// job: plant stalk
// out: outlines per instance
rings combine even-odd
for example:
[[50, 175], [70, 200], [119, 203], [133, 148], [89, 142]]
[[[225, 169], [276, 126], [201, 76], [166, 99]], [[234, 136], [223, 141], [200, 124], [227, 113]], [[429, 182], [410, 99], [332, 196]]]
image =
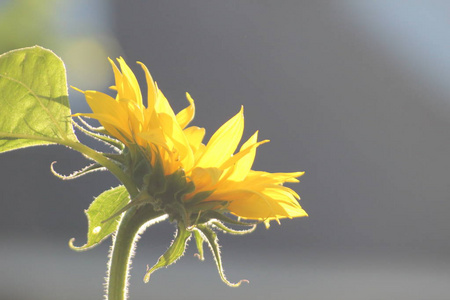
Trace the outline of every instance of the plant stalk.
[[155, 219], [163, 215], [163, 213], [154, 211], [150, 205], [138, 207], [137, 206], [130, 208], [124, 215], [121, 220], [111, 248], [110, 260], [108, 265], [107, 284], [107, 300], [123, 300], [127, 299], [127, 293], [129, 273], [131, 262], [135, 246], [135, 242], [141, 227], [150, 221]]

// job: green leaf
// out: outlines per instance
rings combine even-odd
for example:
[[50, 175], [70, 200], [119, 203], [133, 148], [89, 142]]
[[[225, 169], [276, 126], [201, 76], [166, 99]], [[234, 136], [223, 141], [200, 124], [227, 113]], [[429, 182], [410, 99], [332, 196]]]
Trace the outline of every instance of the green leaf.
[[97, 245], [111, 234], [117, 230], [118, 222], [120, 218], [120, 214], [113, 218], [109, 219], [108, 221], [104, 222], [106, 220], [117, 211], [127, 204], [129, 200], [129, 195], [124, 186], [118, 186], [102, 193], [92, 202], [89, 208], [85, 213], [88, 219], [88, 227], [87, 242], [84, 246], [77, 247], [73, 245], [74, 239], [69, 240], [69, 245], [73, 250], [82, 251], [89, 249]]
[[58, 143], [62, 141], [76, 142], [77, 138], [74, 133], [70, 117], [71, 113], [68, 98], [65, 67], [61, 59], [49, 50], [37, 46], [10, 51], [0, 56], [0, 152], [3, 152], [26, 147]]
[[184, 254], [186, 247], [187, 243], [191, 236], [191, 232], [187, 230], [182, 226], [179, 226], [176, 236], [174, 240], [167, 251], [161, 256], [156, 264], [152, 268], [148, 269], [146, 274], [144, 278], [144, 282], [148, 282], [150, 279], [150, 275], [155, 271], [160, 268], [169, 266], [178, 260]]
[[193, 230], [198, 230], [203, 236], [205, 241], [207, 241], [215, 260], [218, 271], [221, 278], [224, 283], [231, 287], [236, 287], [240, 286], [242, 282], [248, 282], [248, 280], [241, 280], [236, 283], [232, 283], [226, 278], [222, 264], [220, 252], [220, 244], [219, 246], [217, 235], [212, 229], [205, 225], [199, 225]]

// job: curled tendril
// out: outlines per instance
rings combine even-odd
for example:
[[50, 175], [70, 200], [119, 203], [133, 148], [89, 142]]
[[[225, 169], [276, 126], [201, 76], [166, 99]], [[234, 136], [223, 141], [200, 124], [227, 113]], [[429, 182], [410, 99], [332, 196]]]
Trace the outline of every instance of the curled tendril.
[[97, 163], [94, 163], [85, 167], [80, 170], [76, 171], [69, 175], [65, 175], [58, 173], [54, 168], [55, 163], [56, 165], [56, 161], [54, 161], [53, 163], [52, 161], [50, 168], [53, 175], [63, 180], [72, 180], [93, 172], [98, 171], [103, 171], [107, 170], [106, 168]]

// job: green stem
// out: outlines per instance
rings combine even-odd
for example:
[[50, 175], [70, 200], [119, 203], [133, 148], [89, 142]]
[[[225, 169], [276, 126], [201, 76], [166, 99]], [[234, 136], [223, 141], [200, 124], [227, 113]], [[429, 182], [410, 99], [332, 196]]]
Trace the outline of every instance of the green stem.
[[140, 207], [132, 207], [126, 212], [122, 218], [113, 242], [111, 255], [110, 256], [109, 267], [107, 281], [107, 300], [123, 300], [127, 299], [128, 274], [130, 269], [131, 259], [133, 255], [135, 240], [142, 226], [148, 222], [157, 218], [164, 214], [160, 212], [156, 212], [148, 205]]

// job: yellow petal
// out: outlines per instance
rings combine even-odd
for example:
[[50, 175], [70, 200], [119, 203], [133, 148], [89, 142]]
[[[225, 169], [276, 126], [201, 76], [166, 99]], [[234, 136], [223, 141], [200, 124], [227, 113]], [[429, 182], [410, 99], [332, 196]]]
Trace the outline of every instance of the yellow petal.
[[191, 169], [194, 164], [194, 158], [192, 150], [187, 139], [178, 123], [175, 118], [175, 117], [161, 112], [158, 116], [161, 123], [162, 129], [167, 138], [173, 142], [174, 146], [178, 151], [180, 156], [180, 159], [185, 169]]
[[168, 142], [165, 137], [161, 129], [159, 128], [152, 128], [148, 130], [150, 131], [143, 132], [138, 134], [138, 136], [147, 142], [153, 144], [160, 146], [164, 148], [168, 151], [171, 151], [171, 149], [173, 145], [168, 145]]
[[205, 145], [201, 143], [198, 148], [194, 153], [194, 161], [198, 161], [199, 159], [203, 154], [206, 148], [206, 146]]
[[123, 80], [123, 76], [122, 74], [114, 62], [114, 61], [109, 58], [108, 59], [112, 67], [115, 79], [115, 86], [110, 87], [110, 89], [113, 89], [117, 91], [117, 98], [123, 98], [124, 94], [123, 89], [124, 91], [123, 84], [124, 86]]
[[125, 98], [135, 102], [137, 106], [141, 109], [143, 108], [142, 97], [140, 88], [137, 80], [134, 74], [122, 57], [116, 59], [119, 63], [122, 73], [122, 84], [121, 86], [122, 90], [118, 89], [119, 94], [120, 98]]
[[[116, 127], [125, 133], [130, 135], [128, 124], [128, 113], [124, 107], [123, 103], [118, 102], [113, 98], [103, 93], [95, 91], [87, 91], [83, 94], [85, 94], [86, 100], [94, 114], [92, 117], [96, 115], [110, 116], [111, 122], [112, 126]], [[102, 125], [106, 128], [109, 127], [100, 120], [99, 120]]]
[[155, 104], [155, 111], [156, 111], [163, 131], [167, 138], [173, 142], [174, 146], [178, 151], [180, 158], [182, 164], [185, 169], [191, 169], [194, 164], [194, 156], [191, 148], [189, 142], [184, 134], [182, 129], [176, 119], [176, 117], [171, 106], [161, 91], [158, 88], [157, 93], [157, 101]]
[[164, 113], [174, 118], [175, 118], [175, 114], [173, 110], [168, 101], [164, 95], [161, 90], [157, 89], [157, 96], [155, 104], [155, 106], [154, 106], [157, 113]]
[[157, 95], [157, 88], [153, 79], [149, 71], [146, 66], [142, 63], [141, 62], [137, 62], [141, 67], [144, 71], [146, 79], [148, 89], [147, 96], [147, 109], [148, 111], [147, 113], [150, 117], [152, 113], [153, 112], [156, 101]]
[[194, 153], [197, 152], [200, 147], [200, 146], [205, 134], [205, 130], [206, 129], [194, 126], [190, 127], [186, 128], [183, 131], [185, 135], [188, 140], [191, 147]]
[[287, 218], [300, 217], [307, 216], [307, 213], [298, 205], [294, 205], [289, 201], [282, 201], [278, 198], [272, 198], [263, 194], [256, 193], [252, 195], [248, 192], [247, 197], [236, 198], [233, 202], [232, 200], [227, 207], [230, 212], [242, 218], [259, 220]]
[[214, 186], [218, 181], [221, 175], [222, 172], [223, 171], [217, 168], [194, 168], [190, 176], [190, 178], [194, 183], [196, 188], [196, 192], [198, 192], [205, 189], [212, 189]]
[[256, 148], [265, 143], [269, 142], [269, 140], [259, 141], [261, 142], [256, 142], [257, 138], [257, 132], [241, 147], [241, 151], [234, 155], [224, 163], [221, 167], [221, 169], [227, 169], [227, 175], [226, 179], [232, 181], [241, 181], [245, 179], [250, 171], [253, 164], [256, 153]]
[[262, 185], [262, 183], [266, 183], [281, 184], [285, 182], [299, 182], [299, 180], [295, 178], [302, 176], [306, 172], [302, 172], [280, 173], [272, 173], [260, 171], [257, 171], [251, 170], [248, 175], [247, 179], [249, 180], [254, 177], [256, 181], [257, 179]]
[[188, 93], [186, 93], [186, 97], [189, 101], [190, 105], [178, 113], [176, 116], [177, 121], [182, 129], [183, 129], [193, 120], [195, 113], [195, 106], [194, 101]]
[[241, 111], [220, 127], [213, 135], [208, 143], [202, 156], [197, 163], [196, 166], [201, 167], [220, 167], [225, 161], [229, 159], [234, 152], [242, 136], [244, 126], [243, 107], [241, 107]]

